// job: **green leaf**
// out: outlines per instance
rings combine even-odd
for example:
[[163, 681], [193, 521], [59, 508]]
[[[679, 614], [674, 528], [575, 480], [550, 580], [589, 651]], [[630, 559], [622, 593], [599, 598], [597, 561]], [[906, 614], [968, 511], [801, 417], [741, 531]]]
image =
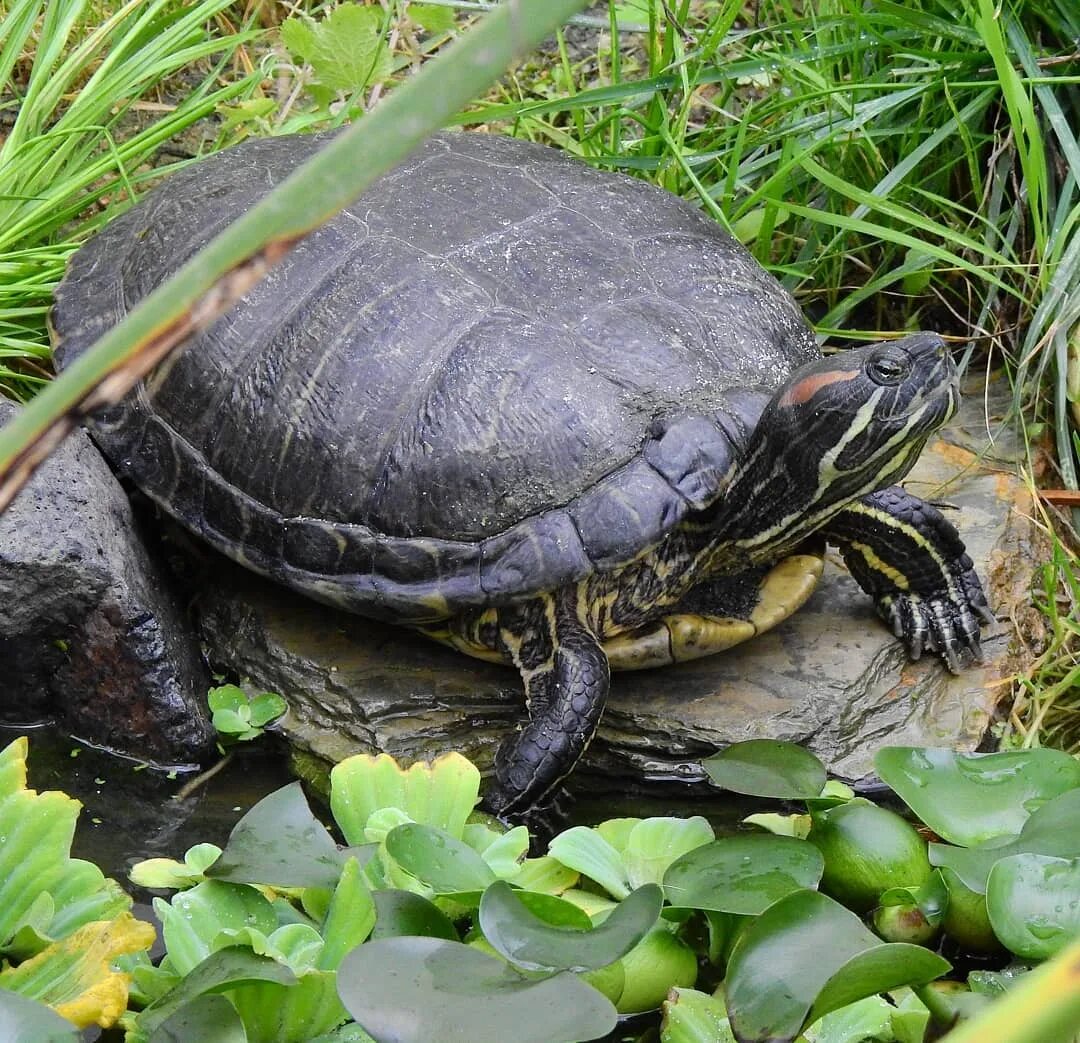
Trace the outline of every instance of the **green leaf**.
[[348, 1015], [337, 995], [335, 972], [326, 971], [308, 971], [291, 984], [271, 981], [251, 981], [237, 984], [230, 991], [230, 996], [240, 1015], [250, 1041], [270, 1043], [305, 1043], [313, 1037], [333, 1029], [346, 1020]]
[[229, 947], [213, 953], [186, 973], [178, 985], [137, 1016], [136, 1025], [141, 1032], [151, 1035], [188, 1003], [207, 993], [219, 992], [226, 988], [253, 981], [269, 981], [289, 985], [297, 980], [291, 969], [270, 958], [257, 955], [243, 947]]
[[479, 924], [488, 942], [507, 959], [526, 970], [565, 970], [584, 971], [603, 967], [622, 957], [636, 945], [657, 922], [663, 902], [662, 890], [654, 884], [643, 885], [621, 902], [599, 926], [584, 930], [555, 926], [545, 922], [529, 911], [506, 882], [498, 880], [485, 891], [479, 906]]
[[343, 961], [338, 973], [338, 988], [343, 1001], [355, 1020], [377, 1039], [406, 1043], [429, 1043], [433, 1040], [467, 1039], [472, 1043], [550, 1043], [554, 1040], [591, 1040], [612, 1031], [617, 1021], [616, 1010], [607, 999], [568, 971], [540, 980], [528, 980], [503, 961], [459, 943], [429, 938], [390, 938], [367, 943], [352, 951]]
[[812, 753], [792, 743], [776, 740], [750, 740], [733, 744], [721, 752], [703, 761], [702, 764], [714, 785], [740, 794], [787, 799], [813, 798], [821, 794], [827, 778], [823, 765]]
[[519, 867], [518, 871], [506, 879], [526, 891], [542, 892], [552, 894], [561, 894], [578, 882], [579, 874], [550, 855], [546, 855], [538, 858], [527, 859]]
[[380, 10], [343, 3], [318, 22], [299, 23], [292, 17], [282, 27], [282, 40], [292, 53], [301, 57], [310, 64], [320, 83], [331, 90], [347, 92], [357, 91], [383, 80], [390, 74], [392, 57], [383, 35], [383, 20]]
[[387, 835], [386, 848], [391, 857], [407, 872], [430, 887], [437, 894], [464, 894], [481, 891], [497, 878], [482, 857], [466, 844], [440, 829], [415, 822], [398, 826]]
[[757, 915], [777, 900], [796, 890], [816, 887], [823, 871], [824, 861], [819, 851], [804, 841], [784, 837], [764, 835], [747, 835], [720, 839], [683, 855], [667, 871], [663, 883], [665, 896], [673, 907], [702, 909], [745, 915]]
[[275, 693], [267, 692], [258, 695], [250, 700], [250, 714], [252, 726], [261, 728], [282, 715], [287, 711], [288, 705], [283, 697]]
[[172, 968], [181, 975], [188, 974], [214, 951], [231, 944], [222, 932], [252, 930], [268, 935], [277, 927], [277, 919], [272, 906], [263, 895], [250, 886], [210, 880], [177, 895], [169, 903], [155, 898], [154, 908], [162, 925], [162, 933]]
[[663, 1005], [663, 1019], [660, 1030], [661, 1043], [737, 1043], [731, 1029], [724, 1004], [721, 999], [692, 989], [674, 988]]
[[584, 826], [576, 826], [561, 833], [552, 840], [548, 849], [549, 854], [564, 865], [590, 878], [616, 898], [625, 898], [630, 892], [627, 869], [619, 852], [595, 830]]
[[1080, 761], [1061, 751], [1046, 748], [987, 754], [961, 754], [948, 749], [890, 747], [879, 750], [874, 763], [880, 777], [902, 798], [920, 820], [946, 841], [970, 848], [993, 837], [1018, 834], [1031, 814], [1052, 799], [1080, 785]]
[[239, 686], [230, 684], [212, 688], [208, 691], [207, 698], [209, 709], [215, 714], [225, 711], [231, 711], [237, 714], [248, 706], [248, 696]]
[[320, 969], [334, 970], [348, 951], [365, 941], [373, 929], [376, 921], [376, 905], [371, 892], [365, 882], [360, 864], [356, 858], [349, 858], [345, 863], [332, 897], [322, 928], [324, 946], [318, 965]]
[[464, 826], [462, 838], [467, 845], [480, 854], [496, 876], [502, 878], [511, 878], [517, 874], [527, 854], [530, 842], [528, 829], [524, 826], [518, 826], [503, 832], [497, 832], [481, 823], [471, 823]]
[[46, 1005], [13, 992], [0, 989], [0, 1038], [7, 1043], [78, 1043], [80, 1037], [72, 1023], [61, 1017]]
[[410, 3], [407, 10], [410, 20], [426, 31], [433, 34], [439, 34], [451, 32], [455, 29], [456, 25], [452, 8], [438, 5], [417, 3]]
[[1080, 788], [1062, 794], [1032, 813], [1016, 838], [996, 837], [969, 849], [934, 843], [929, 845], [929, 859], [934, 866], [946, 866], [955, 872], [966, 886], [977, 893], [985, 894], [988, 875], [998, 860], [1018, 854], [1031, 853], [1069, 859], [1080, 857], [1080, 831], [1075, 827], [1080, 818]]
[[232, 1004], [222, 996], [211, 992], [193, 998], [160, 1024], [149, 1038], [148, 1043], [192, 1043], [195, 1039], [207, 1043], [248, 1043], [248, 1036], [240, 1015]]
[[1051, 957], [1080, 935], [1080, 859], [1064, 859], [1028, 853], [1011, 856], [997, 862], [989, 873], [986, 895], [987, 911], [995, 934], [1010, 951], [1023, 958], [1041, 960]]
[[187, 851], [182, 862], [164, 858], [149, 859], [136, 863], [129, 872], [129, 879], [138, 886], [156, 889], [184, 889], [195, 885], [205, 879], [205, 871], [220, 857], [222, 849], [213, 844], [203, 843], [194, 846]]
[[255, 883], [289, 887], [322, 887], [330, 889], [336, 886], [345, 857], [326, 829], [312, 813], [298, 781], [278, 790], [259, 801], [237, 822], [221, 855], [205, 872], [208, 877], [239, 883]]
[[451, 920], [433, 903], [422, 896], [406, 890], [387, 889], [374, 892], [373, 896], [376, 912], [376, 921], [370, 937], [376, 939], [405, 936], [423, 936], [458, 941], [458, 934]]
[[775, 903], [745, 928], [734, 948], [729, 963], [726, 987], [729, 1016], [738, 1037], [748, 1039], [793, 1040], [807, 1023], [858, 999], [906, 984], [924, 984], [949, 970], [947, 961], [916, 945], [881, 943], [854, 914], [821, 893], [800, 890]]
[[380, 809], [397, 808], [412, 821], [433, 826], [456, 838], [462, 837], [465, 824], [479, 797], [480, 773], [467, 759], [456, 753], [439, 756], [432, 762], [418, 762], [403, 770], [389, 755], [356, 755], [337, 764], [331, 771], [331, 810], [348, 843], [361, 844], [371, 839], [364, 833], [369, 818]]
[[661, 884], [670, 865], [688, 852], [710, 843], [716, 835], [707, 820], [699, 816], [683, 819], [668, 817], [652, 817], [638, 822], [629, 833], [623, 854], [629, 885], [634, 888], [650, 883]]

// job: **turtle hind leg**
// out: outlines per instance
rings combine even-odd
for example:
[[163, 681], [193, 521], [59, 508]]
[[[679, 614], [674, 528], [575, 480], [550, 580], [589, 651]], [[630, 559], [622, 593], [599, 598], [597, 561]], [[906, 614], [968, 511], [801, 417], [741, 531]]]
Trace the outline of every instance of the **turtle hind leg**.
[[873, 598], [878, 611], [897, 637], [903, 640], [912, 659], [918, 659], [925, 648], [940, 653], [951, 672], [959, 673], [966, 660], [981, 661], [980, 625], [995, 622], [981, 584], [957, 530], [937, 508], [894, 485], [862, 498], [834, 516], [825, 528], [825, 537], [839, 545], [844, 560], [856, 581]]
[[521, 730], [502, 743], [495, 760], [496, 788], [485, 797], [485, 804], [498, 815], [521, 813], [545, 798], [573, 768], [594, 736], [606, 701], [610, 676], [607, 658], [596, 636], [576, 612], [577, 592], [573, 589], [500, 612], [501, 642], [523, 675], [529, 718]]

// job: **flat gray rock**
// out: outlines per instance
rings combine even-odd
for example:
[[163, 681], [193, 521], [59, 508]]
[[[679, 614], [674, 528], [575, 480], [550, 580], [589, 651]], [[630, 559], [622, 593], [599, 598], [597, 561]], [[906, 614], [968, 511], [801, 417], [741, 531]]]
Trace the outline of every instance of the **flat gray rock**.
[[[0, 662], [4, 665], [2, 718], [18, 724], [54, 716], [69, 733], [98, 746], [161, 764], [196, 761], [213, 747], [214, 736], [204, 705], [209, 678], [197, 642], [161, 572], [139, 540], [128, 498], [87, 436], [80, 430], [64, 443], [0, 518]], [[0, 399], [0, 424], [18, 408]]]
[[[734, 741], [757, 737], [781, 738], [808, 745], [838, 776], [855, 781], [871, 774], [873, 753], [882, 745], [935, 745], [971, 751], [984, 741], [999, 701], [1009, 694], [1009, 679], [1021, 665], [1016, 625], [1038, 627], [1029, 598], [1033, 570], [1045, 554], [1023, 485], [1016, 477], [1016, 440], [1000, 420], [1004, 401], [984, 402], [977, 387], [954, 422], [933, 441], [905, 483], [910, 491], [944, 505], [966, 542], [1000, 623], [984, 632], [985, 661], [953, 677], [933, 655], [912, 664], [832, 553], [823, 580], [808, 605], [776, 629], [729, 652], [674, 667], [615, 675], [603, 723], [581, 767], [625, 779], [700, 779], [699, 758]], [[457, 748], [486, 769], [501, 738], [525, 713], [517, 672], [469, 659], [408, 632], [325, 609], [230, 566], [203, 604], [203, 635], [214, 665], [243, 677], [253, 689], [279, 691], [291, 705], [282, 730], [294, 746], [334, 762], [356, 751], [387, 752], [406, 761]]]

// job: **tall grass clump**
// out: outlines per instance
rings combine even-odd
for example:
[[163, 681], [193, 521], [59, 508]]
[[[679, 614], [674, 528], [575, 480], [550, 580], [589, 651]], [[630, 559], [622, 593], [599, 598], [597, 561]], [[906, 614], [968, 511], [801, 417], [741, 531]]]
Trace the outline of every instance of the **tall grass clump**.
[[219, 108], [254, 91], [263, 77], [243, 64], [241, 49], [254, 32], [230, 23], [231, 0], [130, 0], [120, 5], [74, 0], [0, 0], [0, 390], [24, 399], [50, 375], [46, 317], [53, 290], [73, 249], [120, 205], [130, 202], [147, 179], [163, 172], [149, 165], [160, 149]]

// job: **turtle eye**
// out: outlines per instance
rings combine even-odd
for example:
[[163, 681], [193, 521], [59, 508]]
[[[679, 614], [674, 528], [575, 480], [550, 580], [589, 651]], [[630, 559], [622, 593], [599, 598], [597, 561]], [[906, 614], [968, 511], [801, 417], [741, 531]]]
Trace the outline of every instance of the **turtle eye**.
[[894, 385], [900, 382], [907, 374], [909, 367], [904, 359], [886, 355], [876, 358], [869, 364], [867, 371], [872, 380], [881, 385]]

